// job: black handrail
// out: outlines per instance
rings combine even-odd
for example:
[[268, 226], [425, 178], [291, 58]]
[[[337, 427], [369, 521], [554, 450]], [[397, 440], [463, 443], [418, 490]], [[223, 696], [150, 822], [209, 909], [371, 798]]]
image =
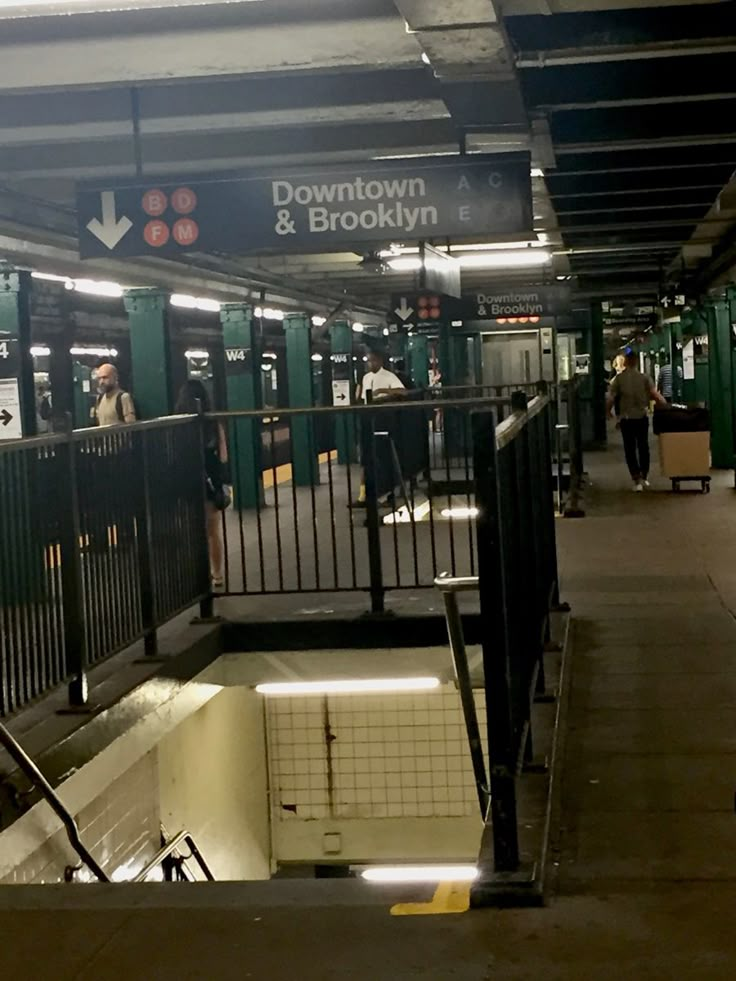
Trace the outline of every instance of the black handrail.
[[146, 880], [153, 870], [175, 852], [179, 850], [179, 846], [183, 843], [187, 845], [190, 851], [190, 858], [194, 858], [197, 862], [207, 881], [215, 881], [213, 874], [200, 852], [191, 834], [187, 830], [182, 830], [166, 843], [137, 875], [131, 881], [138, 883]]
[[0, 722], [0, 743], [39, 792], [62, 822], [70, 843], [82, 862], [86, 865], [99, 881], [104, 882], [111, 881], [81, 841], [79, 829], [73, 817], [56, 793], [33, 759], [28, 755], [20, 744], [4, 725]]

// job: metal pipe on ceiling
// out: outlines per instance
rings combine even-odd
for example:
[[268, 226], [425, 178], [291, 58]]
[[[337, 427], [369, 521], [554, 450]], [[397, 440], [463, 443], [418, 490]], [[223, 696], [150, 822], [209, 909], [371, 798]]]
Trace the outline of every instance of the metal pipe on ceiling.
[[516, 69], [542, 69], [548, 67], [658, 59], [677, 57], [693, 57], [736, 52], [736, 36], [694, 41], [687, 39], [646, 44], [618, 45], [540, 50], [528, 52], [520, 52], [515, 61]]

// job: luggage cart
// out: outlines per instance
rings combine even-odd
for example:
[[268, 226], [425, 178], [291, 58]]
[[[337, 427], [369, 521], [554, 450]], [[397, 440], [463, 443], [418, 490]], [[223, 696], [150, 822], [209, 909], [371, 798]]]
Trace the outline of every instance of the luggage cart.
[[702, 408], [671, 407], [656, 410], [654, 414], [654, 432], [659, 438], [660, 467], [662, 475], [670, 479], [673, 492], [679, 493], [683, 482], [699, 482], [703, 493], [710, 493], [710, 422], [708, 409]]

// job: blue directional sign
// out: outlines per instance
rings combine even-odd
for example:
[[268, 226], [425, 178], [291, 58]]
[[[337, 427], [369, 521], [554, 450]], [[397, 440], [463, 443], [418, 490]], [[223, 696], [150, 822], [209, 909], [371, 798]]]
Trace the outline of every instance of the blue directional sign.
[[246, 252], [251, 251], [337, 251], [379, 243], [417, 241], [436, 238], [496, 237], [531, 234], [532, 220], [530, 156], [518, 154], [435, 157], [343, 164], [228, 179], [187, 180], [81, 187], [77, 195], [80, 254], [83, 258], [105, 256], [173, 255], [194, 251]]

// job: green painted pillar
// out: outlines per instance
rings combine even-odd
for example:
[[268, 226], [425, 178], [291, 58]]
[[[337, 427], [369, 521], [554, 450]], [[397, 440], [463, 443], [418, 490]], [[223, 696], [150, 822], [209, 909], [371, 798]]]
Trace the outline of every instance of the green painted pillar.
[[683, 336], [682, 321], [671, 323], [671, 358], [673, 382], [673, 400], [678, 403], [683, 401]]
[[593, 437], [595, 444], [604, 445], [607, 441], [606, 402], [607, 381], [604, 363], [603, 312], [601, 302], [593, 302], [591, 306], [590, 355], [590, 371], [592, 386], [592, 407]]
[[711, 426], [711, 447], [712, 465], [716, 468], [731, 469], [734, 465], [734, 441], [732, 347], [730, 315], [730, 305], [725, 297], [720, 297], [709, 302], [706, 308], [708, 324], [708, 343]]
[[448, 324], [441, 324], [439, 328], [439, 365], [442, 378], [443, 387], [453, 387], [460, 383], [458, 380], [456, 360], [456, 347], [452, 333], [452, 330]]
[[3, 265], [0, 269], [0, 439], [27, 437], [36, 435], [36, 416], [33, 362], [31, 354], [30, 296], [32, 288], [31, 272], [17, 270]]
[[[307, 408], [313, 406], [313, 396], [311, 358], [311, 320], [305, 313], [286, 314], [284, 321], [284, 331], [286, 343], [289, 408]], [[292, 465], [293, 480], [296, 486], [311, 486], [319, 483], [319, 471], [313, 421], [308, 416], [292, 418], [291, 425]]]
[[[350, 324], [346, 321], [335, 321], [330, 327], [330, 333], [332, 380], [332, 405], [338, 408], [349, 407], [355, 398], [355, 386], [353, 381], [352, 356], [353, 334]], [[346, 464], [357, 461], [357, 436], [354, 417], [348, 412], [335, 418], [335, 440], [338, 456], [338, 463]]]
[[124, 300], [130, 327], [132, 390], [138, 419], [157, 418], [171, 413], [177, 396], [172, 390], [171, 357], [169, 333], [169, 293], [156, 288], [137, 288], [125, 291]]
[[[251, 305], [242, 303], [230, 303], [221, 305], [220, 318], [223, 332], [226, 405], [229, 411], [262, 409], [262, 378], [260, 345]], [[262, 428], [260, 420], [255, 418], [239, 418], [229, 421], [228, 444], [233, 482], [234, 504], [240, 510], [259, 506], [263, 500], [262, 457]]]
[[427, 335], [419, 334], [408, 335], [407, 348], [407, 368], [415, 388], [426, 388], [429, 384], [429, 349]]

